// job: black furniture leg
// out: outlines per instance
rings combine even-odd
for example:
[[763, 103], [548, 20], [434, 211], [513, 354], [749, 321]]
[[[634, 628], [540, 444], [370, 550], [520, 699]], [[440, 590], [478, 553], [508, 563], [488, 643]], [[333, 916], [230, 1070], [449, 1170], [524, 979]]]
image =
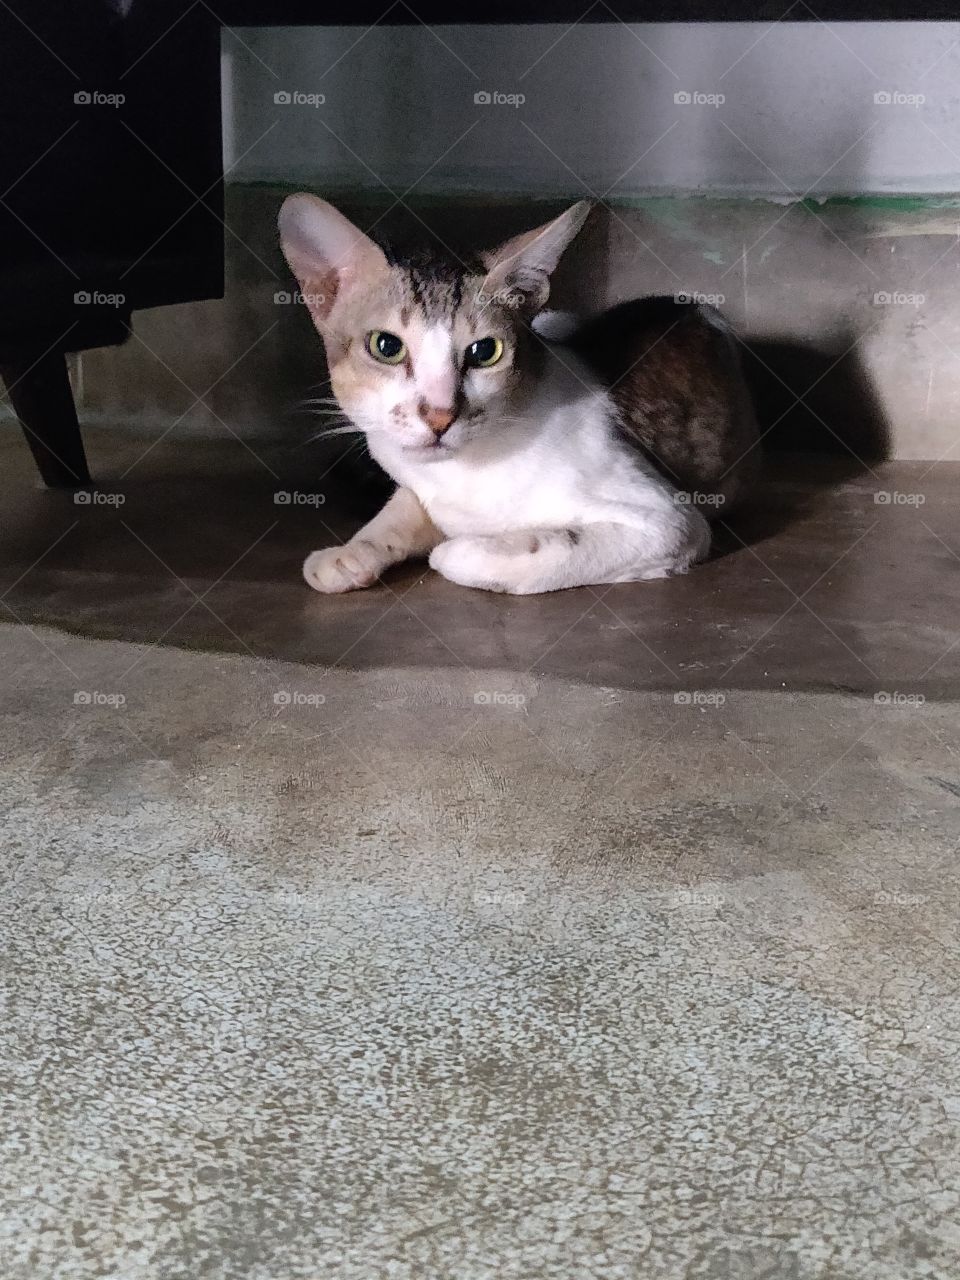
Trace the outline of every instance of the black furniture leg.
[[64, 354], [54, 350], [37, 357], [37, 351], [14, 354], [7, 352], [0, 355], [0, 372], [44, 482], [50, 487], [77, 487], [91, 483]]

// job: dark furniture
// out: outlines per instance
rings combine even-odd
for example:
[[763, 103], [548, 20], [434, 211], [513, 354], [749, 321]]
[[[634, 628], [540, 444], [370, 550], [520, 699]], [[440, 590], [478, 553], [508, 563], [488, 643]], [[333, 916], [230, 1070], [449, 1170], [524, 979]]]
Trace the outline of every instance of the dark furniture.
[[188, 0], [3, 0], [0, 19], [0, 372], [44, 479], [50, 485], [80, 485], [90, 481], [67, 372], [65, 353], [123, 342], [134, 309], [223, 295], [222, 169], [218, 22], [209, 10]]
[[85, 485], [89, 477], [66, 366], [66, 353], [124, 341], [135, 309], [223, 296], [223, 215], [219, 47], [221, 26], [283, 24], [376, 24], [618, 21], [818, 21], [956, 18], [955, 5], [927, 0], [907, 12], [890, 0], [817, 0], [815, 10], [802, 0], [785, 9], [784, 0], [726, 3], [704, 0], [643, 3], [636, 0], [484, 0], [484, 4], [450, 6], [447, 0], [326, 0], [0, 0], [0, 372], [44, 479], [50, 485]]

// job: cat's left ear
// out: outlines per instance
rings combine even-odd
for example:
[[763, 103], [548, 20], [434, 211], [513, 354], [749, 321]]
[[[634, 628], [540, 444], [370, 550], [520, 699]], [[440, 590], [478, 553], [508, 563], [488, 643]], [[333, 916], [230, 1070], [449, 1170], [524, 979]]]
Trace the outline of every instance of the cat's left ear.
[[512, 238], [497, 248], [482, 255], [488, 273], [482, 289], [487, 296], [499, 294], [503, 296], [518, 295], [522, 296], [521, 309], [529, 315], [539, 311], [549, 299], [550, 278], [566, 249], [581, 229], [591, 210], [590, 202], [580, 201], [550, 222]]

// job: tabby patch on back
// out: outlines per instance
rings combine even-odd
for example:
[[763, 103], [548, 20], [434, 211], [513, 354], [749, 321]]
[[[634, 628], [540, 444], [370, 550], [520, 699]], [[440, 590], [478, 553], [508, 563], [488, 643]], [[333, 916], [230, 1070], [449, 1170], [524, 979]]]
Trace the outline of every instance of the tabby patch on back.
[[399, 487], [380, 513], [343, 546], [314, 551], [303, 566], [307, 582], [321, 592], [340, 592], [370, 585], [392, 564], [420, 555], [449, 580], [477, 588], [523, 594], [584, 585], [655, 578], [685, 571], [710, 550], [708, 515], [721, 514], [750, 486], [758, 437], [732, 337], [717, 312], [661, 299], [640, 300], [576, 327], [563, 344], [545, 339], [551, 273], [590, 213], [585, 202], [469, 261], [437, 252], [404, 257], [377, 245], [328, 203], [304, 193], [285, 200], [279, 220], [282, 247], [326, 348], [332, 387], [341, 408]]

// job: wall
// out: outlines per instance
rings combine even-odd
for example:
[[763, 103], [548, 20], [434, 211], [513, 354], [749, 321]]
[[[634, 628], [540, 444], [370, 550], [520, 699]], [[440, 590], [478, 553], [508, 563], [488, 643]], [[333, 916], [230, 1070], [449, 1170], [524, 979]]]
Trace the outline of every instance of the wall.
[[[628, 296], [695, 290], [714, 297], [756, 356], [757, 398], [770, 446], [850, 450], [859, 457], [954, 458], [960, 447], [960, 86], [960, 25], [849, 26], [573, 28], [242, 31], [225, 35], [228, 188], [225, 300], [138, 314], [127, 346], [82, 356], [82, 416], [149, 433], [199, 433], [280, 440], [308, 459], [318, 423], [303, 406], [324, 377], [320, 345], [302, 308], [286, 304], [291, 279], [276, 242], [276, 211], [294, 183], [332, 194], [360, 226], [427, 223], [451, 247], [486, 245], [557, 213], [565, 199], [607, 195], [560, 270], [555, 301], [589, 311]], [[473, 104], [478, 87], [526, 96], [521, 106]], [[323, 105], [273, 103], [276, 93], [325, 94]], [[673, 102], [682, 91], [725, 95], [720, 105]], [[877, 93], [925, 95], [922, 104], [874, 103]], [[812, 187], [814, 197], [849, 192], [855, 199], [795, 199]]]
[[[293, 181], [328, 191], [389, 188], [398, 195], [415, 183], [417, 194], [470, 192], [622, 198], [653, 193], [700, 192], [791, 198], [797, 194], [930, 193], [960, 191], [960, 23], [834, 24], [588, 25], [575, 26], [244, 29], [224, 35], [230, 178], [234, 181]], [[521, 104], [475, 105], [474, 94], [483, 91], [525, 98]], [[273, 102], [276, 93], [325, 98], [322, 105]], [[676, 102], [677, 94], [705, 95], [711, 102]]]
[[[845, 447], [864, 460], [888, 453], [904, 458], [957, 458], [960, 414], [960, 208], [930, 208], [927, 201], [882, 198], [777, 204], [762, 200], [653, 197], [627, 209], [598, 208], [559, 268], [553, 295], [556, 305], [589, 312], [638, 295], [698, 291], [715, 299], [753, 353], [758, 410], [770, 447], [823, 450]], [[315, 447], [306, 444], [325, 423], [308, 409], [308, 399], [324, 393], [322, 349], [304, 308], [290, 303], [291, 278], [277, 246], [276, 215], [287, 187], [240, 184], [227, 192], [226, 299], [136, 313], [134, 338], [123, 347], [84, 353], [83, 417], [152, 434], [205, 434], [286, 442], [307, 464]], [[537, 225], [563, 207], [558, 201], [418, 200], [414, 192], [407, 211], [380, 194], [339, 203], [361, 228], [377, 223], [388, 232], [425, 222], [455, 251], [500, 241], [521, 228]]]

